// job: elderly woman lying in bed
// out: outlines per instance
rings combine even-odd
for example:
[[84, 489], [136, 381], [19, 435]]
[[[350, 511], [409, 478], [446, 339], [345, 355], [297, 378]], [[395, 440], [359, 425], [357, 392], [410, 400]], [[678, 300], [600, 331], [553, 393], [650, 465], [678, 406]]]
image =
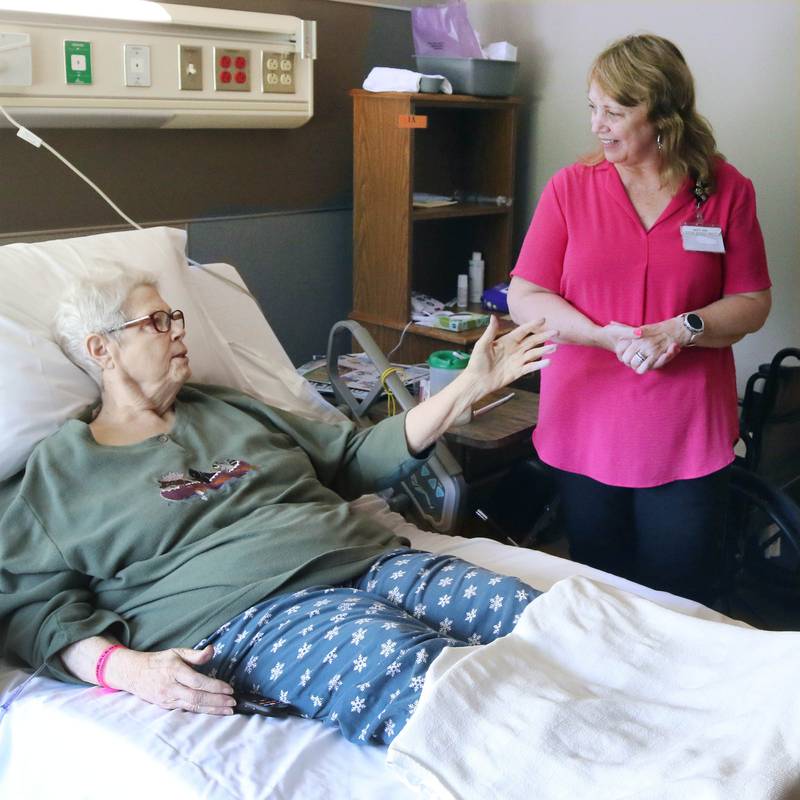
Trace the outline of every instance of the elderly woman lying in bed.
[[539, 593], [514, 578], [496, 575], [452, 557], [414, 551], [378, 523], [351, 513], [345, 500], [390, 484], [424, 460], [432, 444], [464, 410], [486, 393], [545, 365], [552, 332], [530, 323], [499, 339], [494, 321], [478, 343], [463, 375], [424, 404], [367, 430], [304, 420], [227, 388], [186, 385], [190, 375], [182, 312], [170, 309], [146, 273], [82, 284], [61, 304], [56, 330], [70, 357], [99, 380], [102, 400], [91, 421], [72, 420], [36, 448], [23, 474], [0, 487], [0, 629], [8, 655], [34, 665], [46, 662], [53, 676], [125, 690], [159, 706], [215, 714], [232, 714], [237, 695], [280, 699], [298, 714], [337, 725], [349, 740], [386, 743], [414, 712], [429, 664], [444, 647], [488, 642], [510, 631], [522, 610]]

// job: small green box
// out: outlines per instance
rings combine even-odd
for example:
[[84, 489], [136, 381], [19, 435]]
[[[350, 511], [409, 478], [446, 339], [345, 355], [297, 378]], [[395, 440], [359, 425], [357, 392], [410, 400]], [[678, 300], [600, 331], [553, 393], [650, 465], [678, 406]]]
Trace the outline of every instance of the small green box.
[[489, 315], [471, 312], [465, 312], [451, 315], [441, 315], [436, 318], [438, 327], [457, 332], [485, 326], [489, 324]]
[[85, 41], [65, 40], [64, 44], [66, 79], [67, 84], [87, 85], [92, 83], [91, 48], [91, 42]]

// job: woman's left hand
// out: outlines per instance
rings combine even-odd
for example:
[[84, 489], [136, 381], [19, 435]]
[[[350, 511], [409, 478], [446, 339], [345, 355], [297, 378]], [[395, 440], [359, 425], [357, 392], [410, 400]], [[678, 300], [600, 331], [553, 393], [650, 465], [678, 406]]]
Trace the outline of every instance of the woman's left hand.
[[559, 334], [556, 330], [546, 329], [544, 319], [523, 324], [501, 337], [497, 337], [498, 323], [496, 316], [492, 316], [488, 327], [474, 347], [464, 375], [481, 391], [478, 395], [482, 396], [505, 386], [524, 375], [538, 370], [550, 363], [544, 356], [555, 351], [558, 345], [545, 343]]
[[[662, 368], [676, 357], [682, 349], [679, 340], [681, 332], [675, 319], [670, 319], [662, 322], [646, 325], [637, 328], [629, 327], [629, 335], [619, 339], [615, 351], [619, 361], [641, 375], [651, 370]], [[611, 325], [620, 325], [612, 321]]]

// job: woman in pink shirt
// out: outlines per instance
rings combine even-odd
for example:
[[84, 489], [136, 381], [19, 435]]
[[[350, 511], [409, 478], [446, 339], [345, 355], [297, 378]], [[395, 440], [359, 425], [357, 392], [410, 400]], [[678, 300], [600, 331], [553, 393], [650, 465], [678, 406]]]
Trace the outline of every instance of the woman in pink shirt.
[[642, 34], [617, 41], [599, 56], [590, 70], [588, 95], [592, 130], [602, 145], [602, 154], [559, 171], [545, 187], [513, 273], [508, 302], [516, 322], [545, 317], [561, 345], [542, 377], [540, 413], [533, 440], [541, 460], [553, 467], [562, 496], [572, 558], [664, 590], [707, 601], [711, 598], [717, 542], [726, 509], [729, 467], [738, 433], [736, 383], [731, 345], [763, 325], [770, 309], [770, 284], [752, 184], [718, 154], [711, 127], [695, 110], [693, 78], [679, 49], [666, 39]]

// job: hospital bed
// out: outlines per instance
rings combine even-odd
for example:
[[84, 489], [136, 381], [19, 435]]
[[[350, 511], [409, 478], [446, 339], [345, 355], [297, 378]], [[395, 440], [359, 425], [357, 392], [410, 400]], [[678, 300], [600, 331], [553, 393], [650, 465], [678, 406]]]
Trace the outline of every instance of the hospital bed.
[[[254, 798], [325, 798], [398, 800], [416, 795], [386, 763], [385, 748], [349, 744], [334, 729], [309, 720], [238, 716], [223, 718], [160, 709], [127, 694], [63, 684], [40, 675], [11, 704], [0, 723], [0, 797], [18, 800], [52, 797], [96, 800], [150, 797], [174, 800]], [[62, 356], [48, 332], [54, 305], [67, 281], [74, 275], [112, 263], [147, 268], [159, 274], [161, 292], [170, 304], [185, 312], [194, 381], [228, 384], [303, 415], [333, 420], [341, 417], [297, 373], [233, 267], [223, 264], [189, 267], [184, 256], [186, 234], [175, 229], [158, 228], [30, 244], [15, 244], [0, 248], [0, 389], [2, 424], [0, 435], [0, 477], [18, 470], [33, 445], [95, 397], [94, 385]], [[563, 559], [486, 540], [447, 536], [417, 529], [389, 509], [380, 497], [366, 496], [352, 503], [353, 514], [372, 514], [420, 549], [452, 554], [500, 572], [517, 575], [541, 591], [578, 574], [620, 588], [693, 618], [712, 614], [691, 601], [657, 592]], [[30, 672], [14, 665], [0, 663], [0, 702], [5, 702]]]

